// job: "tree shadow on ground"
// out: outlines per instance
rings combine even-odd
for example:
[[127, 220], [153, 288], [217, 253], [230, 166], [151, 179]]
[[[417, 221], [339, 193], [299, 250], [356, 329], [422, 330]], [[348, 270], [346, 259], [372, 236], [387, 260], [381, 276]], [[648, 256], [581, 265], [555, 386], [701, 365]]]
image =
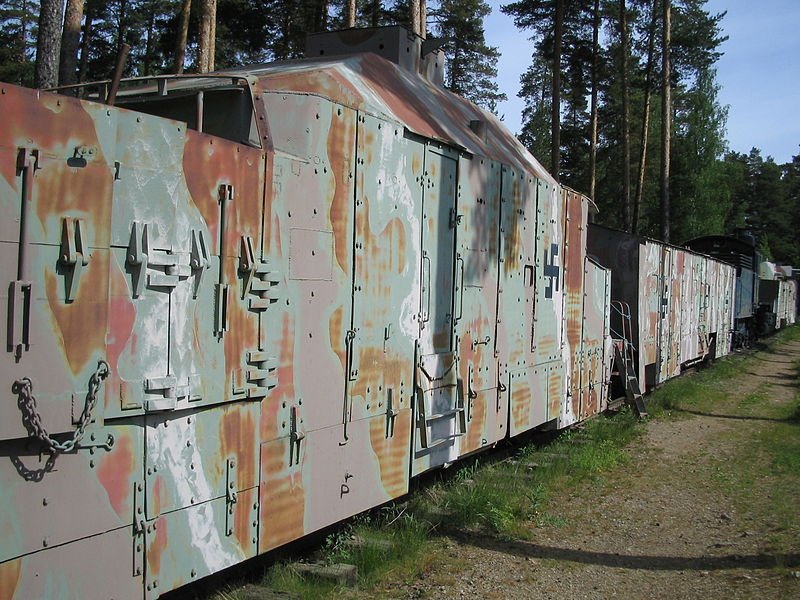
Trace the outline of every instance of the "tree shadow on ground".
[[791, 568], [800, 566], [800, 553], [778, 554], [769, 554], [763, 553], [742, 555], [732, 554], [721, 556], [700, 556], [694, 557], [637, 555], [594, 551], [559, 547], [518, 540], [507, 541], [488, 535], [462, 534], [453, 536], [463, 543], [488, 550], [501, 552], [525, 558], [546, 559], [610, 567], [654, 571], [684, 571], [688, 570], [709, 571], [740, 569], [771, 569], [777, 567]]
[[754, 415], [734, 415], [708, 412], [673, 406], [669, 410], [676, 412], [708, 417], [736, 420], [755, 421], [764, 421], [780, 423], [800, 424], [794, 415], [784, 418], [777, 418]]

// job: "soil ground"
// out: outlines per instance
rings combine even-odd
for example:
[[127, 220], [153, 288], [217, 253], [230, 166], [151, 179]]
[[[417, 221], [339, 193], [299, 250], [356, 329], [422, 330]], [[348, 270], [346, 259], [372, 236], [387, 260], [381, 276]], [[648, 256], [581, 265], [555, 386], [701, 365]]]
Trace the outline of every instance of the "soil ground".
[[548, 508], [553, 525], [531, 525], [523, 539], [505, 539], [481, 532], [447, 534], [435, 556], [414, 579], [389, 580], [371, 593], [390, 598], [559, 598], [800, 598], [800, 422], [791, 413], [799, 395], [800, 340], [756, 353], [740, 362], [740, 370], [722, 384], [724, 393], [712, 401], [677, 402], [665, 415], [650, 422], [630, 449], [631, 460], [599, 478], [551, 498]]

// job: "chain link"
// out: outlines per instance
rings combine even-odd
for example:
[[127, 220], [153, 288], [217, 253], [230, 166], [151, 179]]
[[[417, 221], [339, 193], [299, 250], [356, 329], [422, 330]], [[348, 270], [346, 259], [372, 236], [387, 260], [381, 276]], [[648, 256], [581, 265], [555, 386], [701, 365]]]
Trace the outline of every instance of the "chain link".
[[37, 402], [33, 393], [33, 385], [31, 379], [26, 377], [16, 381], [13, 388], [14, 393], [18, 394], [18, 404], [23, 416], [23, 423], [30, 436], [40, 440], [44, 445], [46, 450], [54, 454], [59, 453], [70, 453], [80, 443], [91, 420], [97, 401], [97, 394], [101, 384], [108, 376], [110, 372], [109, 366], [104, 360], [100, 360], [89, 381], [85, 404], [76, 428], [71, 438], [63, 442], [59, 442], [50, 436], [43, 424], [37, 408]]

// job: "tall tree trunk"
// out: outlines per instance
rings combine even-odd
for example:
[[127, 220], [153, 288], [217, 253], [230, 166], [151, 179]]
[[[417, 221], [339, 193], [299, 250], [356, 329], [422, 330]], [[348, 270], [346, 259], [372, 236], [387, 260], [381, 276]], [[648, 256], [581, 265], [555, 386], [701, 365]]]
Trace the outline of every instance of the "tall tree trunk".
[[670, 168], [671, 120], [671, 78], [670, 69], [671, 33], [671, 11], [670, 0], [662, 0], [662, 25], [663, 29], [662, 42], [662, 101], [661, 124], [662, 131], [661, 158], [661, 170], [660, 174], [661, 184], [661, 225], [660, 230], [662, 239], [668, 243], [670, 236], [670, 192], [669, 188]]
[[216, 42], [216, 30], [217, 0], [212, 0], [213, 4], [213, 17], [211, 21], [210, 49], [209, 56], [208, 71], [210, 72], [215, 70]]
[[200, 33], [198, 57], [198, 72], [205, 73], [212, 71], [214, 67], [214, 43], [216, 12], [216, 0], [202, 0], [200, 14]]
[[625, 0], [620, 0], [619, 4], [620, 12], [620, 32], [622, 59], [621, 64], [622, 99], [622, 134], [623, 168], [622, 194], [623, 198], [623, 227], [625, 231], [631, 231], [632, 209], [631, 204], [630, 181], [631, 177], [630, 168], [630, 122], [628, 62], [628, 39], [627, 12]]
[[78, 52], [80, 44], [81, 25], [83, 18], [85, 0], [67, 0], [61, 45], [60, 56], [59, 79], [61, 85], [68, 85], [77, 83], [78, 75], [77, 69], [78, 65]]
[[595, 201], [596, 187], [596, 169], [597, 147], [598, 123], [598, 72], [599, 50], [600, 6], [600, 0], [595, 0], [593, 10], [593, 41], [591, 73], [591, 105], [590, 109], [591, 113], [590, 130], [590, 149], [589, 168], [590, 174], [589, 195]]
[[34, 86], [38, 88], [46, 88], [58, 86], [58, 72], [60, 48], [64, 9], [63, 0], [41, 0], [38, 27], [37, 49], [34, 78]]
[[174, 70], [176, 74], [182, 74], [184, 70], [185, 57], [188, 38], [189, 21], [191, 8], [191, 0], [182, 0], [181, 9], [179, 17], [178, 32], [176, 44], [174, 66]]
[[643, 194], [649, 136], [650, 111], [652, 92], [652, 75], [654, 56], [655, 29], [657, 20], [657, 0], [653, 0], [651, 7], [651, 19], [648, 31], [648, 47], [645, 80], [645, 94], [643, 104], [643, 111], [640, 153], [638, 167], [638, 173], [633, 211], [632, 233], [639, 233], [639, 223]]
[[78, 83], [85, 83], [87, 74], [89, 52], [93, 31], [94, 8], [91, 2], [86, 6], [86, 17], [83, 29], [81, 44], [78, 79]]
[[555, 17], [552, 95], [551, 126], [552, 143], [551, 150], [551, 174], [556, 181], [560, 181], [560, 109], [561, 105], [560, 98], [560, 91], [561, 79], [560, 75], [563, 34], [564, 8], [564, 0], [556, 0]]
[[420, 0], [410, 0], [409, 7], [409, 21], [411, 26], [412, 32], [416, 35], [420, 35]]
[[148, 77], [151, 73], [152, 60], [155, 32], [155, 10], [153, 5], [149, 5], [149, 13], [147, 17], [146, 43], [143, 64], [143, 75]]
[[356, 24], [356, 0], [348, 0], [347, 9], [347, 28], [355, 28]]
[[373, 0], [371, 9], [371, 27], [378, 27], [380, 23], [381, 4], [380, 0]]

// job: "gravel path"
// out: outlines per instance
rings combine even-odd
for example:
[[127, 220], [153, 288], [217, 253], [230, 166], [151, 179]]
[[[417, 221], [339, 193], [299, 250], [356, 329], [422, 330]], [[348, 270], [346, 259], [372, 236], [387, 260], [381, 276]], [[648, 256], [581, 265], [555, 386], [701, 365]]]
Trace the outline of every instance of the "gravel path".
[[[800, 361], [800, 342], [792, 342], [773, 352], [761, 352], [747, 361], [747, 371], [734, 382], [727, 402], [706, 412], [685, 410], [683, 416], [649, 422], [645, 436], [635, 442], [633, 461], [595, 483], [560, 498], [548, 509], [562, 517], [566, 525], [533, 528], [528, 540], [503, 540], [480, 534], [463, 534], [446, 538], [443, 559], [415, 580], [383, 593], [395, 598], [555, 598], [800, 598], [800, 531], [789, 532], [795, 539], [788, 551], [776, 552], [774, 543], [775, 524], [755, 511], [742, 510], [741, 496], [726, 492], [721, 468], [742, 459], [747, 446], [774, 420], [760, 415], [758, 405], [745, 418], [732, 409], [748, 395], [761, 390], [771, 403], [791, 403], [798, 388], [796, 364]], [[771, 482], [766, 476], [762, 487], [757, 483], [752, 488], [769, 495]], [[800, 489], [795, 489], [795, 496], [800, 502]]]

